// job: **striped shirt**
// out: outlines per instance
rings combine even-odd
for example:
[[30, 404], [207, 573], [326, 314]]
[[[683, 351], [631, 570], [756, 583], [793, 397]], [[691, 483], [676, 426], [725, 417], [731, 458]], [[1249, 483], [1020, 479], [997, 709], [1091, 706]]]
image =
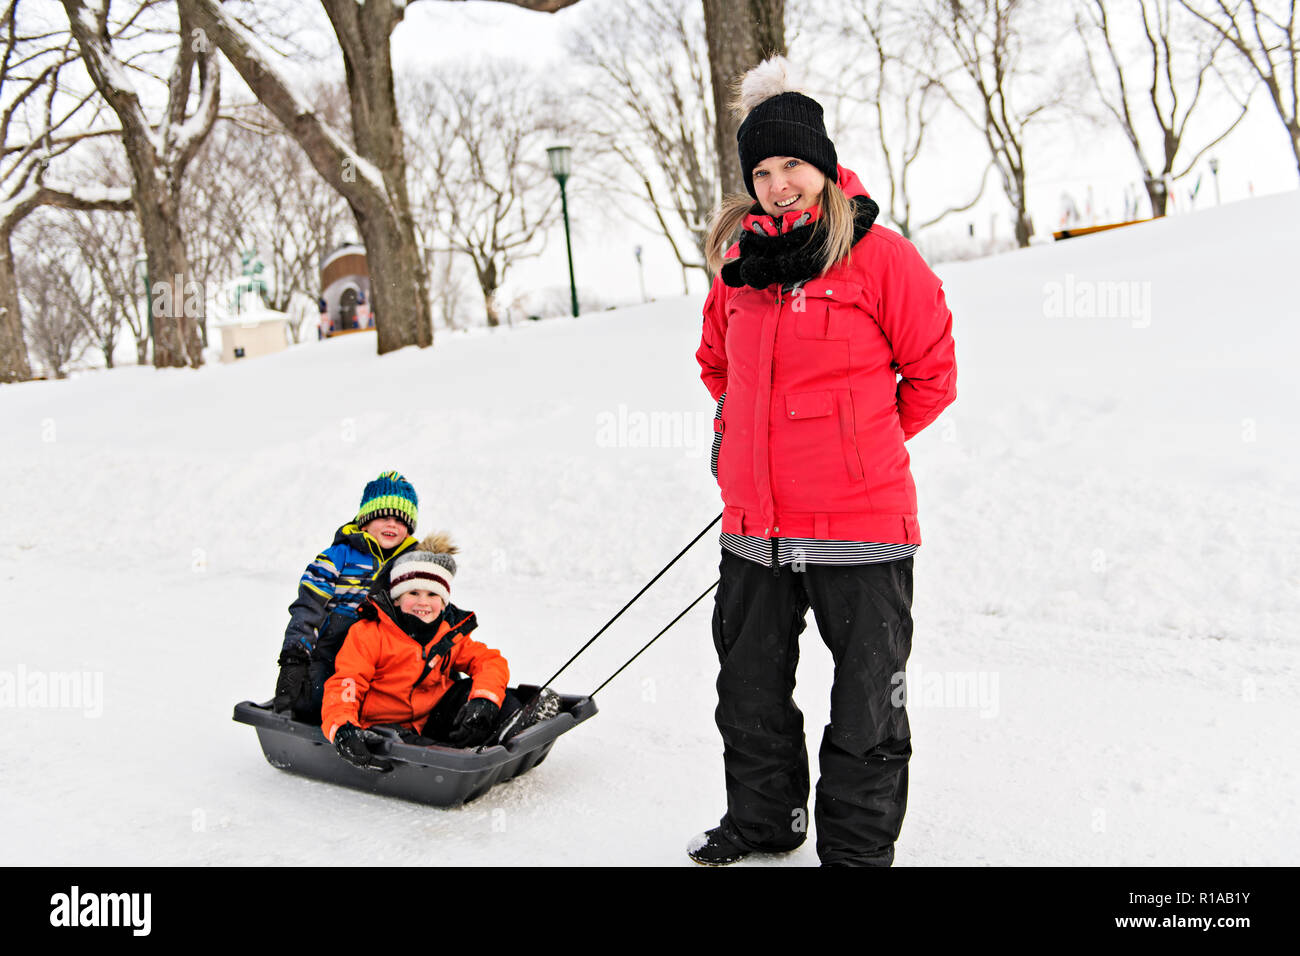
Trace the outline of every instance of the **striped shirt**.
[[919, 544], [864, 542], [806, 538], [767, 538], [723, 532], [720, 537], [720, 546], [733, 554], [770, 567], [772, 563], [772, 547], [775, 542], [777, 564], [783, 566], [798, 563], [809, 565], [832, 565], [841, 566], [880, 563], [903, 559], [914, 554]]
[[[801, 564], [844, 566], [890, 562], [911, 556], [918, 549], [918, 544], [850, 541], [808, 538], [768, 538], [722, 532], [720, 536], [720, 546], [731, 553], [766, 566]], [[715, 479], [722, 435], [716, 432], [710, 461]], [[715, 419], [720, 419], [726, 392], [718, 400]]]

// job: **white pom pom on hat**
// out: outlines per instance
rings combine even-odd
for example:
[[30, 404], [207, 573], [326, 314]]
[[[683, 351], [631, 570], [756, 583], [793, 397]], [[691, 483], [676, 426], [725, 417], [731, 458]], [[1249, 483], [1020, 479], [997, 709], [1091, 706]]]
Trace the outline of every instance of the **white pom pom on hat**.
[[803, 70], [782, 56], [776, 54], [745, 73], [740, 82], [737, 104], [738, 109], [742, 115], [746, 115], [762, 102], [780, 94], [789, 92], [806, 93]]

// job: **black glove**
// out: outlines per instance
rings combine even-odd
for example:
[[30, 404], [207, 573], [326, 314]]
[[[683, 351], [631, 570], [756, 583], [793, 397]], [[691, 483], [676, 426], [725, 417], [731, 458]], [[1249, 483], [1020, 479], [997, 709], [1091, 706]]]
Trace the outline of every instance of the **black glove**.
[[278, 661], [280, 668], [275, 691], [273, 710], [277, 713], [290, 713], [299, 701], [306, 701], [310, 692], [309, 661], [308, 651], [296, 645], [282, 651]]
[[348, 723], [340, 727], [335, 733], [334, 745], [340, 756], [357, 767], [378, 772], [384, 772], [392, 769], [391, 761], [373, 755], [366, 744], [372, 740], [377, 741], [381, 739], [378, 735], [363, 730], [355, 724]]
[[499, 706], [490, 700], [480, 697], [468, 701], [456, 715], [448, 740], [452, 745], [464, 748], [477, 746], [485, 742], [491, 735], [500, 711]]

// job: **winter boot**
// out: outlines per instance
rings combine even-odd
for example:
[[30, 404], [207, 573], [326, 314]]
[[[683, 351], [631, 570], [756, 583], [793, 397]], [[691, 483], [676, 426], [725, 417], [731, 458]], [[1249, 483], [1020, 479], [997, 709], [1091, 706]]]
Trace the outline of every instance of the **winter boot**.
[[688, 856], [696, 863], [709, 866], [723, 866], [732, 864], [748, 856], [750, 851], [740, 848], [724, 835], [721, 825], [696, 836], [689, 843], [687, 849]]
[[529, 727], [556, 716], [560, 713], [562, 701], [557, 693], [548, 688], [542, 688], [523, 708], [518, 711], [502, 726], [493, 742], [502, 744]]

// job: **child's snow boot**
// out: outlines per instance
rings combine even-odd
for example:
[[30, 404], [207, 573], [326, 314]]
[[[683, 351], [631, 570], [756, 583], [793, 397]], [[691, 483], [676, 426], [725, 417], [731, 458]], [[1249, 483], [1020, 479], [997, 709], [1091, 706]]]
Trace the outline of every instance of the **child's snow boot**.
[[549, 688], [542, 688], [523, 708], [518, 711], [502, 726], [493, 742], [503, 744], [516, 735], [529, 727], [556, 716], [560, 713], [562, 702], [558, 694]]

